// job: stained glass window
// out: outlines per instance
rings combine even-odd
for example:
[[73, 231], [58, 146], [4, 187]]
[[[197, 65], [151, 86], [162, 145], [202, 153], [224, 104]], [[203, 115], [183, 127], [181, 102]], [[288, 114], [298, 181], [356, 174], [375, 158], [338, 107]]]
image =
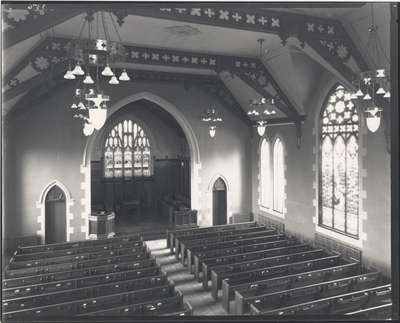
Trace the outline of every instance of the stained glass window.
[[358, 237], [359, 231], [358, 225], [359, 203], [358, 137], [359, 135], [359, 118], [357, 110], [350, 98], [350, 93], [345, 90], [343, 86], [338, 86], [329, 97], [327, 102], [321, 113], [321, 122], [320, 133], [321, 143], [320, 148], [319, 205], [319, 225], [330, 229], [356, 237]]
[[151, 176], [151, 162], [150, 143], [143, 129], [136, 123], [131, 120], [124, 120], [113, 127], [105, 141], [104, 150], [104, 176], [107, 178], [129, 177], [136, 176]]
[[271, 196], [270, 191], [271, 180], [270, 175], [270, 146], [268, 141], [264, 138], [261, 145], [260, 156], [260, 165], [261, 199], [261, 205], [265, 207], [271, 207], [270, 196]]
[[282, 142], [278, 137], [274, 142], [273, 157], [273, 209], [279, 213], [283, 213], [284, 205], [284, 187], [285, 183], [284, 170], [284, 152]]

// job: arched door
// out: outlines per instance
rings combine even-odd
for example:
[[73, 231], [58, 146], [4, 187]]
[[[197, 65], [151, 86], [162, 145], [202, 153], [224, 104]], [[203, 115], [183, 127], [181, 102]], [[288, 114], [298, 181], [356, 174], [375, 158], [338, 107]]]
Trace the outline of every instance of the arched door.
[[66, 242], [66, 200], [64, 192], [56, 185], [49, 190], [46, 196], [45, 203], [45, 243], [51, 243]]
[[213, 186], [213, 225], [218, 225], [227, 224], [227, 198], [226, 185], [222, 178], [218, 178], [215, 182]]

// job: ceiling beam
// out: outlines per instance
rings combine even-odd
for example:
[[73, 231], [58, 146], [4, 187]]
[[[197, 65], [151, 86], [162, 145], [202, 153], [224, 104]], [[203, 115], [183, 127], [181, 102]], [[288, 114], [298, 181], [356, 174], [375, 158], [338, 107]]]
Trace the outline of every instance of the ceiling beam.
[[[356, 46], [339, 20], [270, 10], [255, 10], [251, 8], [239, 8], [234, 5], [218, 6], [184, 6], [177, 4], [169, 4], [150, 7], [140, 6], [134, 9], [127, 8], [127, 14], [151, 17], [227, 28], [260, 32], [278, 35], [284, 43], [291, 37], [299, 39], [303, 46], [306, 42], [313, 52], [318, 54], [322, 60], [330, 66], [337, 75], [348, 83], [353, 79], [356, 72], [346, 65], [347, 59], [351, 56], [360, 70], [366, 70], [365, 61]], [[343, 55], [342, 59], [337, 57]]]
[[[271, 81], [266, 74], [264, 74], [262, 70], [257, 73], [252, 73], [244, 72], [238, 69], [234, 69], [233, 73], [249, 86], [251, 87], [262, 96], [268, 99], [276, 98], [272, 94], [267, 91], [267, 87], [269, 82]], [[280, 99], [276, 99], [275, 104], [277, 108], [294, 122], [300, 120], [300, 116], [296, 109], [290, 103], [287, 106], [285, 101], [285, 103], [281, 102], [283, 101], [285, 96], [284, 97], [280, 97]]]
[[43, 52], [45, 47], [48, 42], [48, 38], [44, 38], [29, 52], [24, 56], [22, 60], [17, 63], [4, 77], [3, 76], [2, 83], [4, 88], [12, 79], [16, 78], [16, 77], [20, 71], [30, 64], [32, 56], [33, 57], [34, 57]]
[[39, 4], [27, 3], [23, 4], [19, 3], [9, 3], [4, 5], [2, 12], [3, 12], [3, 24], [6, 24], [7, 28], [3, 33], [3, 49], [6, 49], [20, 42], [49, 29], [84, 12], [87, 9], [83, 6], [75, 9], [73, 8], [63, 6], [63, 4]]
[[[211, 4], [207, 6], [189, 6], [165, 3], [154, 6], [137, 6], [127, 7], [126, 14], [164, 19], [192, 23], [215, 26], [234, 29], [246, 30], [274, 34], [284, 34], [292, 36], [307, 34], [312, 38], [333, 40], [344, 39], [345, 37], [338, 21], [334, 19], [316, 17], [265, 9], [266, 10], [256, 10], [249, 5], [245, 8], [232, 5], [226, 5], [222, 7]], [[310, 24], [314, 26], [312, 33], [309, 29]]]
[[229, 109], [232, 109], [239, 118], [250, 127], [252, 124], [250, 119], [245, 112], [241, 106], [231, 92], [226, 86], [219, 75], [217, 82], [209, 84], [204, 83], [198, 85], [202, 88], [207, 92], [217, 97], [223, 105]]
[[[123, 62], [128, 64], [124, 66], [129, 68], [129, 63], [136, 64], [142, 64], [194, 69], [213, 70], [218, 74], [222, 70], [234, 71], [246, 84], [265, 97], [270, 98], [278, 95], [277, 108], [290, 118], [295, 121], [299, 120], [300, 115], [286, 94], [280, 87], [264, 64], [257, 58], [245, 57], [241, 57], [184, 51], [179, 51], [167, 49], [132, 46], [127, 45], [126, 48], [126, 58]], [[67, 47], [71, 40], [64, 38], [49, 38], [39, 49], [35, 50], [31, 57], [24, 59], [26, 63], [31, 63], [33, 68], [40, 72], [44, 72], [50, 69], [60, 61], [65, 65], [68, 59]], [[8, 100], [22, 92], [34, 84], [36, 79], [23, 82], [17, 87], [9, 90], [4, 94]], [[169, 73], [156, 71], [154, 74], [146, 73], [156, 78], [166, 74], [170, 79], [172, 75], [183, 75], [183, 73]], [[272, 92], [270, 93], [258, 82], [261, 78], [265, 81], [265, 87], [268, 83]], [[193, 75], [192, 78], [201, 79], [206, 79], [210, 76]], [[229, 93], [229, 90], [224, 86], [219, 85], [223, 92]], [[242, 109], [241, 116], [246, 113]], [[241, 106], [236, 102], [235, 106]], [[21, 90], [17, 89], [21, 86]], [[18, 80], [18, 75], [15, 76]]]

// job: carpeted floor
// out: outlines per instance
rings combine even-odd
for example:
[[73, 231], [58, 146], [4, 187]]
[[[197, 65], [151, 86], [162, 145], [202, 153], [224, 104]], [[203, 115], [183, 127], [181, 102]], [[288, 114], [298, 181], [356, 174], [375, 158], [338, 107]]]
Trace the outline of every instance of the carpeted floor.
[[174, 281], [175, 285], [184, 295], [184, 299], [190, 303], [193, 309], [193, 315], [227, 315], [226, 311], [223, 308], [220, 299], [221, 293], [217, 302], [212, 297], [210, 291], [205, 291], [201, 283], [199, 283], [195, 280], [193, 275], [189, 273], [188, 268], [183, 266], [180, 262], [177, 261], [174, 255], [170, 255], [169, 248], [166, 248], [166, 239], [159, 240], [147, 241], [146, 243], [151, 250], [152, 255], [156, 257], [157, 262], [161, 265], [162, 269], [168, 274], [168, 278]]

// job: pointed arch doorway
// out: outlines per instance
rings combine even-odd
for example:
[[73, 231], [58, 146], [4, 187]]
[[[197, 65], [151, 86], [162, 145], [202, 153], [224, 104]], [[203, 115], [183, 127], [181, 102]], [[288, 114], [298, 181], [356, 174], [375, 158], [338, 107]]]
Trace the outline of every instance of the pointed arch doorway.
[[213, 225], [218, 225], [227, 224], [227, 187], [223, 179], [220, 177], [214, 182], [213, 189], [213, 199], [212, 197], [213, 203]]
[[66, 231], [66, 197], [62, 189], [55, 184], [49, 191], [46, 196], [45, 201], [45, 243], [55, 243], [64, 242], [67, 240]]

